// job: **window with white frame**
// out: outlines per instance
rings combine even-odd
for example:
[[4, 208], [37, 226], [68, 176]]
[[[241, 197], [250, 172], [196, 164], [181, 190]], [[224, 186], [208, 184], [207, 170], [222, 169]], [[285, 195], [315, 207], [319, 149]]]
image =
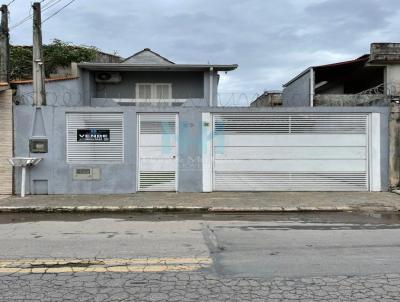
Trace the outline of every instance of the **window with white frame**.
[[135, 94], [137, 99], [171, 99], [172, 97], [172, 87], [171, 83], [137, 83], [136, 86], [136, 92]]

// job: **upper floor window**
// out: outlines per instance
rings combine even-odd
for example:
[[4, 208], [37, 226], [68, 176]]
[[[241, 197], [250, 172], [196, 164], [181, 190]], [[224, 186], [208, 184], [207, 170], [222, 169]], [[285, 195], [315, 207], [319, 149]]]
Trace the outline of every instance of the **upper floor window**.
[[172, 87], [171, 83], [137, 83], [136, 86], [136, 94], [135, 94], [137, 99], [171, 99], [172, 97]]

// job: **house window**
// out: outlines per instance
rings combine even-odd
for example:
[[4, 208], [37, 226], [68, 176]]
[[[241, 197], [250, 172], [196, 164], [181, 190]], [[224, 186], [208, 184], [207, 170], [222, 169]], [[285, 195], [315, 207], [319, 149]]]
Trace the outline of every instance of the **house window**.
[[137, 83], [136, 86], [136, 98], [139, 99], [171, 99], [172, 97], [172, 87], [171, 83]]
[[66, 113], [67, 142], [66, 149], [68, 163], [121, 163], [124, 159], [124, 144], [123, 121], [123, 113], [118, 113], [93, 112], [89, 113]]
[[152, 84], [137, 84], [136, 94], [136, 98], [143, 99], [151, 99], [152, 97]]

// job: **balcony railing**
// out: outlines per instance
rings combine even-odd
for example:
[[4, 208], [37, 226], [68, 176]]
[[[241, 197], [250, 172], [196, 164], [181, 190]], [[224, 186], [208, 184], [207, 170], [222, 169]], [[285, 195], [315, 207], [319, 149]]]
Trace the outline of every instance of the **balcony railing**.
[[164, 99], [147, 99], [125, 98], [91, 98], [91, 105], [94, 106], [132, 105], [144, 106], [149, 105], [154, 106], [161, 105], [159, 106], [173, 105], [196, 106], [207, 106], [207, 101], [202, 98], [182, 98], [176, 99], [178, 98]]

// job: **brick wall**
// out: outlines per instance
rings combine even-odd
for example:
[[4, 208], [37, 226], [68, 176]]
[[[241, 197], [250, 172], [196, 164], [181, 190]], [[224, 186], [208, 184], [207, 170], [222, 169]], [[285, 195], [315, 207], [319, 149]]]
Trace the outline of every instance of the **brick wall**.
[[1, 135], [0, 148], [0, 194], [12, 194], [12, 168], [6, 159], [12, 157], [13, 151], [13, 142], [12, 119], [12, 91], [13, 90], [9, 89], [4, 91], [0, 91], [0, 131]]

